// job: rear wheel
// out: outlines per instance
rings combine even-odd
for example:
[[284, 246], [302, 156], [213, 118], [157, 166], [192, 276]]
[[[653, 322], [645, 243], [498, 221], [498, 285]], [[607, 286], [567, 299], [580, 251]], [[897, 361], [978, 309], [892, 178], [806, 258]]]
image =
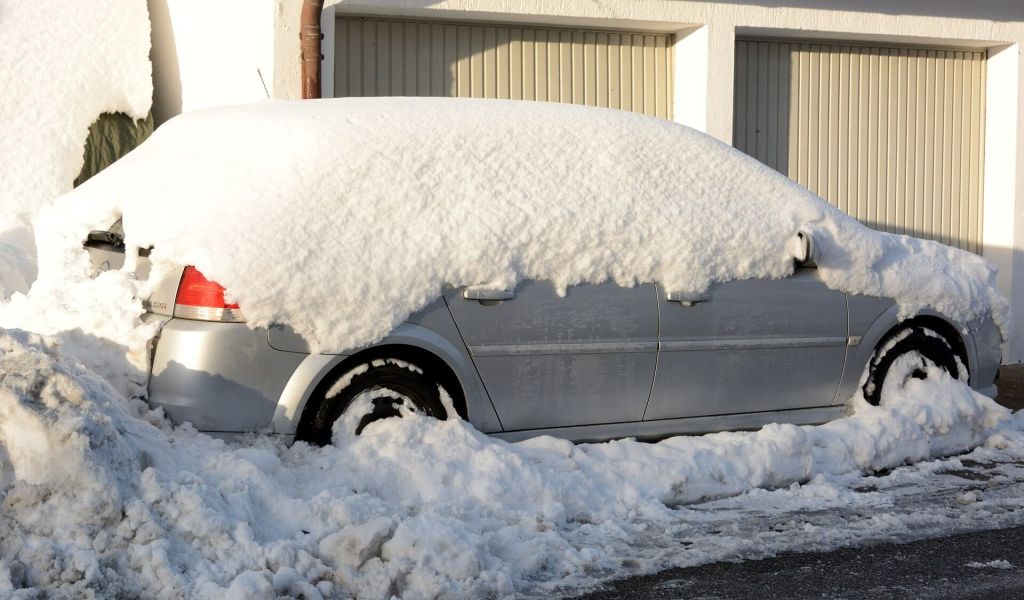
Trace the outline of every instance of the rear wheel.
[[320, 445], [331, 444], [333, 431], [336, 426], [346, 435], [359, 435], [372, 422], [417, 413], [440, 419], [448, 418], [440, 384], [419, 366], [398, 359], [386, 358], [372, 361], [354, 368], [338, 378], [327, 390], [319, 401], [308, 432], [304, 437], [307, 441]]
[[[955, 379], [966, 379], [966, 367], [957, 360], [957, 354], [947, 339], [934, 331], [922, 326], [910, 326], [898, 331], [886, 340], [872, 358], [869, 367], [868, 375], [862, 389], [865, 400], [872, 405], [878, 405], [882, 398], [883, 390], [894, 386], [903, 387], [910, 378], [926, 379], [931, 366], [940, 368]], [[900, 368], [893, 368], [898, 362]]]

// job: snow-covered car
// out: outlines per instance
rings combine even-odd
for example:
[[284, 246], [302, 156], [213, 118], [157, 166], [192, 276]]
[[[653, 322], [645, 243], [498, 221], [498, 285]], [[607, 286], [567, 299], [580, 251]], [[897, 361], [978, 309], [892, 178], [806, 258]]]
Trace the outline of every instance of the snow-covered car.
[[123, 268], [138, 273], [146, 321], [158, 323], [147, 398], [175, 422], [190, 422], [202, 431], [230, 434], [256, 430], [327, 444], [338, 427], [357, 434], [370, 422], [412, 411], [467, 420], [480, 430], [514, 441], [545, 433], [580, 441], [754, 428], [770, 422], [820, 423], [845, 415], [851, 396], [878, 404], [888, 389], [937, 366], [984, 394], [994, 395], [1006, 303], [993, 287], [994, 271], [982, 258], [932, 242], [871, 231], [798, 186], [727, 146], [680, 125], [618, 111], [532, 103], [430, 99], [349, 99], [317, 102], [276, 102], [192, 113], [170, 121], [140, 148], [71, 195], [90, 226], [120, 216], [115, 227], [94, 230], [86, 243], [96, 270]]

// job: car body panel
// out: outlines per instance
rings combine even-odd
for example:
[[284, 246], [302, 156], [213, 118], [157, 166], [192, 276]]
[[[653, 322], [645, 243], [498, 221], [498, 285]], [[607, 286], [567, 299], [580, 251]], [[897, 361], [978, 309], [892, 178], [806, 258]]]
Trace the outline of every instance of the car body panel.
[[971, 385], [980, 392], [991, 397], [995, 397], [997, 390], [995, 385], [1003, 355], [1003, 340], [999, 329], [991, 318], [985, 317], [968, 324], [970, 335], [968, 335], [971, 379]]
[[850, 294], [847, 299], [849, 309], [850, 337], [851, 341], [847, 350], [847, 358], [841, 382], [834, 403], [845, 403], [850, 397], [865, 376], [866, 368], [877, 345], [885, 335], [898, 325], [898, 307], [889, 299]]
[[462, 288], [451, 290], [444, 296], [505, 430], [641, 421], [656, 368], [658, 326], [655, 285], [624, 287], [611, 282], [572, 286], [561, 297], [550, 282], [527, 281], [518, 286], [513, 297], [503, 301], [465, 299]]
[[827, 288], [817, 277], [815, 269], [800, 269], [793, 277], [776, 280], [745, 280], [712, 285], [701, 302], [689, 306], [668, 299], [671, 291], [659, 285], [661, 344], [658, 372], [644, 420], [653, 420], [819, 407], [832, 404], [842, 375], [848, 337], [846, 294]]
[[[439, 299], [425, 309], [415, 314], [373, 347], [394, 345], [415, 347], [433, 354], [446, 363], [453, 371], [461, 384], [469, 420], [477, 429], [486, 433], [500, 431], [502, 427], [468, 352], [443, 300]], [[350, 358], [366, 348], [360, 348], [344, 353], [296, 354], [305, 358], [289, 379], [280, 397], [272, 428], [275, 433], [293, 434], [298, 426], [298, 421], [315, 388], [327, 377], [340, 377], [343, 373], [338, 372]], [[278, 337], [271, 338], [281, 345], [296, 334], [287, 330], [278, 330]]]
[[[146, 319], [164, 321], [155, 343], [149, 401], [178, 423], [188, 421], [203, 431], [222, 432], [267, 431], [289, 437], [295, 433], [301, 413], [314, 389], [326, 378], [340, 376], [338, 369], [362, 348], [343, 354], [310, 354], [301, 337], [285, 328], [250, 329], [243, 324], [204, 322], [149, 314]], [[512, 441], [538, 435], [553, 435], [579, 441], [635, 436], [652, 439], [677, 434], [752, 428], [777, 420], [806, 424], [820, 423], [844, 414], [846, 398], [854, 391], [877, 344], [898, 324], [898, 308], [889, 300], [850, 295], [849, 300], [849, 338], [857, 342], [849, 347], [823, 346], [850, 352], [830, 410], [807, 406], [779, 408], [792, 398], [779, 394], [779, 406], [760, 404], [738, 410], [727, 395], [718, 399], [718, 409], [698, 415], [640, 419], [634, 412], [621, 421], [596, 422], [579, 419], [572, 426], [556, 419], [529, 426], [503, 426], [476, 369], [471, 352], [442, 298], [395, 329], [380, 345], [412, 346], [434, 353], [452, 368], [464, 388], [469, 421], [480, 430]], [[974, 388], [994, 394], [992, 383], [999, 358], [999, 333], [990, 320], [981, 320], [965, 339]], [[669, 350], [661, 357], [657, 376], [669, 381], [669, 374], [693, 372], [690, 366], [664, 359], [665, 355], [697, 356], [700, 352]], [[734, 315], [717, 329], [720, 343], [752, 339]], [[804, 324], [787, 338], [765, 337], [778, 345], [789, 339], [805, 340], [815, 330]], [[745, 386], [758, 386], [751, 396], [759, 396], [770, 373], [760, 375], [761, 381], [741, 372]], [[731, 348], [713, 350], [718, 353], [777, 351], [785, 348]], [[601, 286], [575, 286], [576, 299], [589, 292], [602, 296]], [[460, 288], [446, 290], [447, 303], [463, 302]], [[663, 294], [651, 285], [640, 292], [658, 303]], [[604, 337], [592, 336], [582, 343], [610, 344], [607, 330]], [[561, 396], [557, 387], [540, 395], [556, 403]], [[515, 356], [513, 348], [503, 348], [498, 356], [479, 356], [475, 359]], [[647, 335], [628, 339], [622, 343], [650, 343], [649, 329]], [[495, 344], [478, 344], [476, 349], [486, 355]], [[825, 312], [817, 312], [818, 318], [837, 308], [833, 297]], [[706, 321], [696, 333], [706, 333], [716, 326]], [[515, 379], [497, 379], [498, 385], [515, 385]], [[679, 379], [677, 383], [685, 391], [693, 380]], [[670, 306], [662, 308], [683, 311], [696, 307]], [[526, 350], [534, 352], [539, 344], [534, 338]], [[976, 341], [989, 350], [980, 356]], [[831, 330], [821, 330], [822, 337], [833, 338]], [[586, 324], [577, 319], [576, 326], [586, 330]], [[760, 315], [765, 324], [774, 320]], [[768, 367], [755, 364], [754, 371]], [[814, 347], [797, 346], [808, 352]], [[567, 345], [554, 350], [568, 351]]]
[[268, 343], [277, 350], [307, 354], [310, 353], [310, 348], [305, 339], [292, 328], [284, 324], [273, 324], [268, 329]]
[[[856, 295], [849, 295], [851, 338], [857, 342], [849, 347], [847, 363], [836, 399], [836, 403], [845, 403], [862, 383], [867, 365], [875, 351], [889, 333], [898, 329], [904, 320], [900, 318], [900, 308], [890, 299]], [[998, 329], [988, 316], [958, 327], [955, 321], [936, 311], [925, 308], [913, 317], [934, 317], [957, 329], [963, 341], [967, 367], [970, 375], [969, 384], [976, 391], [993, 398], [997, 391], [995, 380], [1001, 360], [1001, 337]]]
[[155, 344], [149, 386], [149, 401], [153, 406], [161, 407], [170, 419], [177, 423], [190, 422], [199, 430], [220, 431], [251, 431], [269, 428], [285, 385], [305, 356], [276, 350], [266, 343], [266, 330], [248, 328], [244, 324], [211, 322], [172, 318], [164, 323]]
[[[543, 434], [584, 441], [632, 436], [647, 439], [731, 429], [752, 429], [776, 421], [814, 425], [843, 415], [877, 345], [900, 324], [898, 307], [889, 299], [844, 294], [824, 288], [813, 269], [800, 269], [791, 279], [739, 281], [712, 286], [708, 294], [676, 294], [689, 305], [667, 299], [671, 290], [653, 284], [622, 288], [612, 283], [572, 286], [560, 297], [549, 282], [524, 281], [507, 300], [466, 300], [463, 288], [446, 288], [441, 296], [374, 345], [412, 346], [431, 353], [450, 366], [462, 386], [469, 421], [478, 429], [513, 441]], [[155, 272], [145, 252], [136, 263], [135, 276], [146, 282], [143, 321], [161, 323], [153, 345], [148, 401], [177, 423], [190, 422], [202, 431], [229, 436], [248, 431], [262, 431], [292, 438], [311, 393], [328, 378], [339, 377], [364, 348], [313, 354], [301, 336], [283, 324], [265, 328], [171, 317], [182, 267]], [[919, 315], [940, 318], [962, 332], [971, 387], [994, 396], [1002, 342], [997, 326], [987, 317], [959, 326], [932, 310]], [[124, 246], [92, 240], [87, 245], [95, 272], [123, 267]]]

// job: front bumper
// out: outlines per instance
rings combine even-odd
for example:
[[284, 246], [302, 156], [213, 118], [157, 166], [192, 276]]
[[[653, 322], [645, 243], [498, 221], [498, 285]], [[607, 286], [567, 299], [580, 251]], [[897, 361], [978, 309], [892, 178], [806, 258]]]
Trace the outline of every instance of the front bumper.
[[974, 349], [972, 364], [970, 365], [971, 379], [970, 383], [972, 388], [986, 396], [995, 397], [997, 390], [995, 385], [999, 367], [1002, 361], [1002, 339], [998, 328], [991, 319], [986, 317], [970, 324], [969, 328]]
[[149, 403], [154, 407], [162, 408], [169, 419], [176, 424], [190, 422], [200, 431], [232, 433], [265, 430], [269, 428], [283, 390], [294, 372], [307, 354], [277, 350], [269, 345], [267, 329], [250, 329], [245, 324], [210, 322], [172, 318], [166, 321], [155, 340], [149, 387]]

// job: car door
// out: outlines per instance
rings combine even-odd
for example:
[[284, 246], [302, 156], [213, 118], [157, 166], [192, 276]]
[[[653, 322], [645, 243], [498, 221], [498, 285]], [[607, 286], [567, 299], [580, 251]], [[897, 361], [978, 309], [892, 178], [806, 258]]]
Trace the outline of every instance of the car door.
[[527, 281], [519, 285], [514, 294], [498, 290], [456, 288], [444, 296], [506, 431], [556, 427], [641, 421], [648, 400], [656, 366], [658, 329], [656, 287], [651, 284], [625, 288], [612, 283], [578, 285], [569, 288], [562, 298], [550, 282]]
[[818, 278], [814, 268], [800, 268], [793, 276], [779, 280], [744, 280], [715, 285], [705, 294], [697, 295], [659, 287], [660, 323], [660, 349], [658, 371], [644, 420], [783, 410], [826, 406], [831, 405], [843, 372], [848, 334], [846, 294], [827, 288]]

